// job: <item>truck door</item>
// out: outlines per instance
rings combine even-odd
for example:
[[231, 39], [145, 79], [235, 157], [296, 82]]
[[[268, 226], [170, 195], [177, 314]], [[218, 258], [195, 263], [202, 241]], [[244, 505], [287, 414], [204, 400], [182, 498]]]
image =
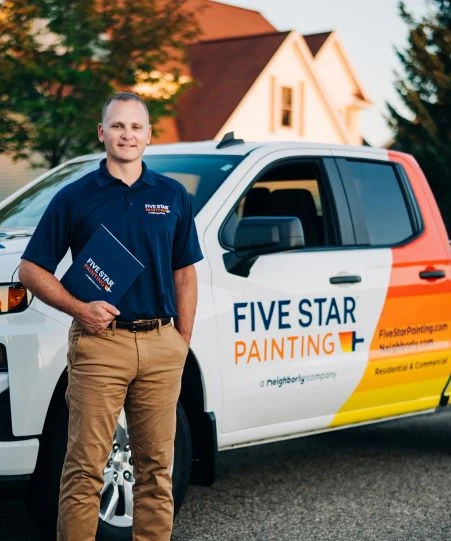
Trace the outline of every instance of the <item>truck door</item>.
[[[337, 163], [350, 206], [357, 246], [376, 253], [389, 249], [392, 261], [388, 287], [383, 309], [371, 341], [367, 368], [359, 384], [332, 421], [337, 425], [375, 418], [431, 409], [439, 405], [441, 395], [450, 373], [451, 312], [450, 255], [446, 233], [435, 202], [421, 172], [412, 158], [393, 152], [388, 163], [347, 157], [337, 157]], [[380, 262], [372, 257], [366, 261], [367, 274], [377, 276], [380, 272]]]
[[[230, 204], [220, 210], [206, 233], [206, 255], [213, 269], [212, 286], [218, 326], [223, 406], [218, 422], [220, 445], [231, 445], [254, 439], [262, 439], [327, 427], [358, 384], [365, 372], [371, 340], [383, 306], [391, 269], [391, 254], [389, 249], [372, 250], [356, 249], [353, 226], [342, 184], [333, 160], [312, 151], [308, 157], [295, 156], [293, 152], [274, 153], [249, 171], [230, 198]], [[237, 274], [227, 264], [237, 224], [245, 216], [284, 215], [300, 217], [307, 243], [304, 249], [260, 256], [253, 264], [247, 276]]]

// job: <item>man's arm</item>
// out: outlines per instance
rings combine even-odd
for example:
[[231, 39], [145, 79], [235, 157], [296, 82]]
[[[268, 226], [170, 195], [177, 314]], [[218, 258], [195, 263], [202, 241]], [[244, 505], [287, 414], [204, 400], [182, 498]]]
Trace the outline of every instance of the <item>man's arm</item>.
[[104, 301], [96, 301], [87, 303], [79, 300], [71, 295], [61, 284], [57, 278], [51, 273], [45, 269], [26, 259], [22, 259], [19, 270], [19, 279], [24, 286], [31, 291], [34, 295], [47, 304], [69, 315], [78, 320], [81, 324], [89, 333], [94, 334], [98, 333], [105, 329], [108, 325], [120, 312], [112, 305]]
[[176, 304], [178, 316], [175, 321], [175, 326], [179, 333], [180, 333], [189, 345], [190, 343], [196, 308], [197, 300], [197, 277], [194, 265], [190, 265], [173, 271], [173, 275], [175, 290]]

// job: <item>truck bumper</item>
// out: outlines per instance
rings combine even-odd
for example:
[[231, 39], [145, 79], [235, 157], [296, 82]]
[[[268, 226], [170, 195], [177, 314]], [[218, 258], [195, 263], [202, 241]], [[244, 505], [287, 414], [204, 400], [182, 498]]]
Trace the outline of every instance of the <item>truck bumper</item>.
[[0, 440], [0, 479], [5, 476], [7, 477], [28, 475], [32, 474], [35, 468], [39, 449], [39, 441], [36, 437], [31, 439], [6, 442]]
[[22, 497], [26, 495], [27, 490], [30, 478], [35, 468], [39, 447], [39, 441], [36, 437], [32, 439], [8, 442], [0, 442], [0, 498]]

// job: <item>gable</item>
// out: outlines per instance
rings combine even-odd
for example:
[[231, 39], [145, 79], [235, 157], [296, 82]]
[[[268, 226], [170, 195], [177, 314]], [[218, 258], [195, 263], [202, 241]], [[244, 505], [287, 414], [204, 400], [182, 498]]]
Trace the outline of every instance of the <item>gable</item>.
[[[275, 54], [219, 132], [211, 135], [217, 139], [221, 138], [227, 131], [233, 131], [248, 140], [308, 140], [345, 144], [350, 142], [348, 130], [332, 106], [317, 75], [316, 68], [309, 49], [302, 38], [295, 32], [291, 32], [281, 45]], [[290, 121], [287, 125], [284, 120], [283, 94], [288, 89], [292, 95]]]
[[323, 42], [321, 46], [317, 51], [315, 55], [315, 62], [322, 81], [326, 88], [338, 88], [347, 94], [347, 98], [345, 95], [336, 101], [350, 101], [350, 96], [355, 98], [362, 102], [362, 105], [370, 105], [371, 101], [367, 95], [348, 56], [335, 32], [330, 32], [326, 38], [323, 34]]
[[202, 42], [189, 46], [189, 54], [191, 58], [191, 70], [195, 83], [193, 88], [187, 90], [182, 96], [177, 107], [177, 123], [181, 140], [192, 141], [213, 138], [231, 115], [265, 67], [289, 34], [288, 32], [278, 33]]

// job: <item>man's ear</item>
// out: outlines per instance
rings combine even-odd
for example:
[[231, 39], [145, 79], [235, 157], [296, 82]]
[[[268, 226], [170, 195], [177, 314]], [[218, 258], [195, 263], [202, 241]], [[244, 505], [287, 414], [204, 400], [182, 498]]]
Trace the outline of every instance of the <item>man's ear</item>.
[[100, 142], [102, 142], [104, 141], [103, 134], [103, 127], [101, 123], [99, 123], [98, 126], [98, 138]]
[[150, 144], [152, 133], [152, 127], [149, 123], [148, 135], [147, 140], [147, 144]]

